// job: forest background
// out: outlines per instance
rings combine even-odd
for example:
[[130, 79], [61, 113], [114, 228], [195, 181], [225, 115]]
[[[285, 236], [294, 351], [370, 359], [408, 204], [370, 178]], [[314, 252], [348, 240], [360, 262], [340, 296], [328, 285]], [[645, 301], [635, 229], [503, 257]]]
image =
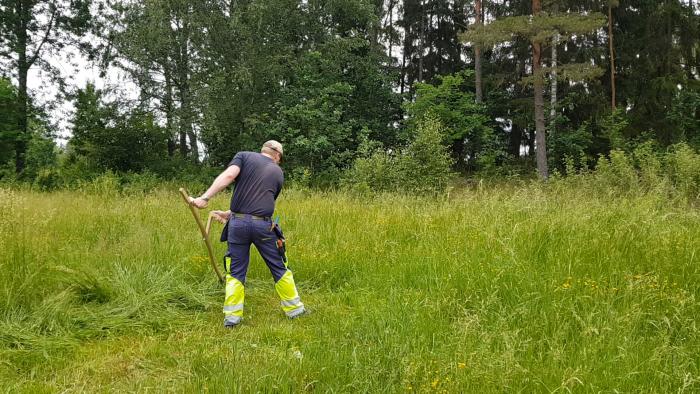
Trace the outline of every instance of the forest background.
[[[179, 179], [205, 182], [241, 150], [258, 150], [262, 141], [274, 138], [285, 144], [285, 173], [296, 184], [325, 187], [358, 186], [362, 189], [443, 190], [454, 179], [544, 177], [593, 171], [616, 156], [635, 172], [650, 168], [674, 178], [689, 172], [682, 182], [693, 184], [700, 138], [700, 3], [692, 0], [571, 1], [357, 0], [309, 1], [273, 0], [217, 1], [156, 0], [144, 1], [1, 1], [0, 6], [0, 161], [2, 181], [28, 183], [43, 189], [77, 186], [107, 173], [121, 184]], [[118, 69], [127, 74], [138, 92], [130, 98], [94, 86], [70, 86], [51, 61], [69, 49], [76, 50], [105, 73]], [[50, 109], [37, 104], [27, 82], [30, 69], [42, 69], [43, 86], [57, 86], [56, 101], [73, 105], [66, 143], [56, 143], [60, 131]]]

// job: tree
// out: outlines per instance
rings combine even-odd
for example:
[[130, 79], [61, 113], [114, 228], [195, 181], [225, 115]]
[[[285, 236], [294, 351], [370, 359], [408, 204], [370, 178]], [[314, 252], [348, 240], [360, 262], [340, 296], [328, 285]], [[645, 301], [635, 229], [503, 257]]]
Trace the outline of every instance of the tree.
[[401, 69], [400, 90], [404, 92], [406, 85], [410, 90], [415, 82], [434, 82], [437, 75], [451, 74], [464, 69], [464, 62], [462, 58], [463, 49], [458, 40], [458, 34], [466, 28], [466, 0], [449, 1], [439, 0], [403, 0], [401, 19], [396, 22], [403, 32], [403, 60]]
[[106, 56], [112, 62], [131, 74], [141, 90], [141, 111], [153, 105], [163, 115], [170, 135], [168, 152], [173, 153], [177, 143], [181, 157], [188, 157], [198, 163], [200, 154], [196, 126], [201, 113], [197, 108], [196, 99], [203, 87], [204, 76], [200, 75], [205, 60], [202, 55], [208, 21], [219, 9], [213, 1], [175, 0], [150, 0], [143, 2], [120, 1], [112, 4], [113, 17], [103, 22], [107, 28], [103, 34], [110, 44], [106, 49]]
[[29, 69], [36, 65], [53, 72], [52, 67], [44, 58], [50, 52], [60, 50], [70, 44], [77, 44], [79, 36], [87, 31], [90, 18], [90, 2], [83, 0], [13, 0], [0, 0], [0, 56], [11, 59], [11, 63], [18, 81], [17, 108], [19, 115], [17, 119], [17, 137], [14, 143], [15, 153], [15, 169], [18, 174], [24, 170], [26, 163], [25, 157], [30, 136], [28, 125], [30, 104], [30, 98], [28, 94], [27, 79]]
[[[322, 15], [311, 15], [317, 2], [310, 2], [301, 8], [296, 0], [257, 0], [251, 1], [232, 2], [230, 9], [214, 13], [207, 21], [207, 42], [204, 55], [207, 59], [202, 72], [208, 77], [203, 96], [202, 140], [208, 148], [209, 161], [215, 165], [222, 165], [228, 162], [235, 151], [242, 150], [259, 149], [260, 142], [276, 136], [267, 128], [279, 111], [285, 91], [296, 85], [302, 86], [316, 79], [319, 75], [307, 75], [295, 76], [295, 70], [301, 70], [299, 59], [332, 34], [321, 25]], [[334, 27], [329, 19], [324, 19], [331, 25], [329, 29]]]
[[[482, 45], [492, 45], [512, 40], [516, 35], [530, 40], [532, 50], [532, 75], [525, 80], [533, 85], [537, 166], [539, 175], [543, 180], [548, 178], [548, 168], [546, 144], [544, 108], [544, 78], [547, 71], [542, 65], [542, 46], [552, 41], [554, 36], [567, 35], [572, 36], [589, 33], [602, 25], [603, 17], [599, 14], [591, 14], [587, 15], [570, 13], [553, 15], [543, 14], [541, 0], [532, 0], [532, 15], [510, 16], [493, 22], [484, 26], [476, 26], [463, 36], [463, 40]], [[556, 67], [558, 77], [574, 80], [579, 80], [596, 76], [596, 70], [585, 63], [579, 63]]]
[[93, 84], [88, 84], [85, 89], [78, 90], [76, 96], [72, 135], [68, 145], [71, 162], [80, 158], [84, 159], [90, 167], [97, 170], [132, 171], [141, 171], [162, 160], [166, 153], [167, 145], [167, 132], [155, 123], [152, 115], [135, 110], [129, 113], [123, 114], [118, 113], [115, 105], [108, 105], [103, 102], [103, 92], [95, 88]]
[[[543, 85], [543, 79], [541, 76], [541, 70], [542, 66], [541, 57], [542, 53], [541, 49], [542, 43], [541, 39], [536, 36], [532, 36], [533, 64], [533, 73], [534, 79], [533, 83], [534, 95], [536, 133], [536, 144], [537, 166], [539, 174], [542, 179], [547, 179], [549, 174], [548, 169], [546, 146], [544, 110]], [[533, 9], [532, 13], [534, 17], [540, 16], [541, 8], [541, 0], [533, 0]]]
[[624, 132], [625, 139], [643, 138], [644, 134], [650, 135], [662, 146], [676, 143], [677, 127], [670, 115], [673, 104], [679, 92], [679, 86], [683, 88], [692, 87], [700, 77], [697, 72], [700, 60], [697, 55], [697, 49], [700, 44], [700, 14], [695, 6], [685, 1], [675, 0], [653, 1], [632, 0], [623, 2], [617, 7], [612, 9], [615, 37], [615, 65], [617, 106], [623, 108], [629, 121], [629, 125]]
[[613, 16], [612, 11], [613, 7], [619, 6], [619, 0], [608, 0], [608, 33], [609, 53], [610, 65], [611, 99], [611, 107], [612, 111], [616, 111], [616, 91], [615, 68], [614, 42], [613, 25]]
[[474, 94], [467, 86], [474, 72], [463, 72], [457, 74], [437, 77], [440, 83], [436, 86], [425, 83], [416, 83], [416, 97], [414, 102], [405, 103], [409, 128], [415, 129], [417, 123], [428, 116], [434, 117], [444, 126], [446, 139], [449, 144], [453, 159], [459, 169], [476, 168], [478, 163], [484, 164], [482, 157], [493, 157], [493, 148], [498, 146], [485, 114], [485, 107], [481, 104], [475, 103]]
[[[551, 69], [550, 76], [551, 86], [550, 109], [550, 126], [549, 130], [550, 134], [555, 133], [558, 101], [558, 83], [557, 79], [558, 75], [557, 68], [558, 70], [558, 47], [560, 43], [560, 35], [557, 30], [552, 38], [551, 49]], [[558, 14], [559, 6], [558, 2], [555, 0], [552, 7], [553, 9], [553, 14]]]
[[[57, 158], [56, 145], [52, 138], [46, 120], [34, 111], [31, 111], [32, 115], [28, 122], [29, 138], [27, 142], [26, 159], [26, 164], [21, 176], [26, 180], [35, 178], [41, 168], [55, 165]], [[9, 165], [15, 155], [15, 144], [19, 135], [18, 124], [19, 112], [17, 108], [17, 88], [13, 86], [9, 80], [0, 77], [0, 168]]]
[[19, 134], [18, 125], [19, 112], [17, 108], [17, 90], [8, 79], [0, 78], [0, 166], [4, 166], [14, 157], [15, 151], [15, 143]]
[[[482, 71], [482, 61], [481, 46], [477, 44], [474, 48], [474, 57], [475, 76], [476, 98], [476, 103], [483, 103], [483, 94]], [[475, 0], [475, 14], [476, 24], [477, 28], [483, 24], [482, 15], [482, 0]]]
[[210, 18], [207, 52], [208, 80], [204, 101], [206, 105], [202, 138], [208, 148], [210, 162], [217, 165], [227, 163], [236, 150], [257, 149], [263, 140], [274, 138], [284, 143], [286, 152], [285, 169], [294, 174], [309, 171], [314, 177], [337, 180], [339, 172], [350, 166], [363, 137], [389, 145], [395, 144], [397, 132], [395, 125], [400, 118], [400, 96], [392, 91], [392, 82], [396, 79], [385, 51], [376, 41], [379, 18], [375, 7], [367, 1], [353, 0], [338, 2], [310, 1], [301, 8], [296, 0], [258, 0], [250, 3], [240, 2], [231, 12]]
[[72, 155], [87, 157], [91, 162], [96, 163], [100, 158], [99, 146], [103, 145], [102, 141], [109, 138], [107, 126], [108, 122], [114, 117], [115, 113], [114, 108], [104, 106], [102, 102], [103, 93], [92, 84], [88, 84], [85, 88], [78, 91], [75, 96], [75, 112], [73, 120], [72, 136], [68, 144], [68, 148]]
[[335, 38], [318, 47], [318, 51], [308, 53], [299, 59], [297, 67], [293, 67], [295, 78], [281, 93], [280, 100], [270, 121], [259, 123], [257, 128], [248, 127], [256, 135], [271, 131], [286, 144], [289, 160], [286, 164], [293, 171], [306, 171], [325, 180], [338, 179], [339, 172], [349, 167], [357, 154], [358, 146], [364, 138], [389, 146], [396, 146], [396, 129], [391, 126], [391, 122], [398, 122], [400, 98], [391, 90], [392, 77], [381, 70], [381, 62], [385, 55], [373, 47], [367, 40], [355, 38]]

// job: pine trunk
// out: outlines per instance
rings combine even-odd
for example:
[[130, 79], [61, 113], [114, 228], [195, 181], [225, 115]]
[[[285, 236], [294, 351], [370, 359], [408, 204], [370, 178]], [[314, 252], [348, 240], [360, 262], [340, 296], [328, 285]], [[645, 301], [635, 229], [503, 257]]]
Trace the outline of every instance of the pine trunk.
[[[545, 129], [543, 79], [541, 73], [541, 43], [533, 41], [533, 60], [534, 90], [535, 117], [536, 133], [536, 157], [538, 173], [541, 178], [545, 180], [548, 178], [548, 172], [546, 142]], [[538, 15], [541, 10], [541, 0], [533, 0], [533, 15]]]
[[421, 0], [420, 5], [421, 3], [421, 19], [420, 30], [421, 28], [420, 34], [419, 57], [418, 78], [418, 82], [423, 82], [423, 65], [424, 53], [425, 31], [425, 19], [424, 0]]
[[387, 31], [388, 31], [389, 54], [390, 64], [393, 68], [394, 63], [393, 62], [393, 37], [391, 33], [393, 28], [393, 8], [394, 6], [393, 1], [390, 1], [388, 9], [389, 15], [389, 22]]
[[406, 46], [404, 46], [402, 56], [402, 62], [400, 76], [400, 91], [401, 95], [403, 95], [405, 91], [406, 73]]
[[[189, 64], [190, 66], [189, 39], [189, 28], [188, 21], [183, 21], [182, 32], [180, 36], [180, 43], [178, 71], [180, 102], [181, 106], [180, 127], [180, 139], [182, 144], [185, 134], [189, 139], [189, 145], [193, 163], [198, 163], [199, 156], [197, 138], [193, 128], [193, 122], [194, 118], [193, 113], [191, 96], [190, 75]], [[188, 9], [184, 12], [188, 13]]]
[[551, 90], [550, 113], [550, 136], [554, 134], [556, 127], [557, 107], [558, 97], [557, 64], [557, 56], [558, 58], [557, 48], [559, 41], [559, 35], [558, 33], [553, 37], [552, 48], [552, 54], [551, 65], [552, 69], [551, 74]]
[[610, 64], [611, 86], [611, 107], [614, 112], [616, 108], [616, 86], [615, 63], [613, 37], [612, 7], [612, 6], [609, 2], [608, 7], [608, 33]]
[[[175, 140], [177, 133], [175, 129], [174, 118], [173, 91], [173, 85], [170, 67], [167, 63], [164, 68], [165, 86], [164, 105], [164, 109], [166, 117], [166, 126], [168, 133], [168, 154], [172, 157], [175, 153]], [[186, 156], [186, 145], [183, 152], [183, 146], [180, 144], [180, 152], [183, 157]]]
[[15, 10], [18, 17], [15, 33], [17, 37], [18, 73], [18, 102], [17, 108], [19, 113], [18, 120], [18, 129], [20, 134], [15, 142], [15, 170], [17, 174], [21, 174], [26, 165], [26, 152], [29, 138], [28, 127], [28, 107], [27, 78], [30, 65], [27, 56], [28, 32], [27, 33], [30, 14], [30, 7], [26, 1], [16, 1]]
[[[551, 55], [551, 83], [550, 118], [550, 130], [549, 128], [550, 137], [555, 134], [556, 125], [558, 93], [557, 66], [558, 68], [558, 47], [560, 40], [560, 35], [557, 31], [553, 37]], [[558, 12], [558, 4], [553, 4], [553, 12], [556, 16]]]
[[[475, 47], [475, 73], [476, 103], [483, 103], [482, 76], [482, 67], [481, 48], [478, 43]], [[476, 0], [475, 5], [476, 21], [476, 25], [479, 26], [482, 24], [482, 0]]]
[[180, 126], [181, 140], [184, 134], [189, 138], [190, 151], [192, 155], [192, 160], [196, 163], [198, 163], [199, 156], [198, 149], [197, 138], [193, 128], [193, 124], [192, 107], [191, 102], [189, 81], [186, 79], [182, 82], [182, 86], [180, 90], [181, 110], [181, 119]]

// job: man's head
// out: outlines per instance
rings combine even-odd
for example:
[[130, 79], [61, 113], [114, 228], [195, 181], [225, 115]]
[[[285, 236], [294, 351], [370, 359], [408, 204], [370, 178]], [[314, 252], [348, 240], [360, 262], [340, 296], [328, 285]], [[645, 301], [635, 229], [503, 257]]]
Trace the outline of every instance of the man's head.
[[261, 153], [265, 154], [271, 157], [278, 163], [281, 161], [283, 154], [283, 149], [282, 144], [275, 140], [269, 140], [264, 143], [261, 149]]

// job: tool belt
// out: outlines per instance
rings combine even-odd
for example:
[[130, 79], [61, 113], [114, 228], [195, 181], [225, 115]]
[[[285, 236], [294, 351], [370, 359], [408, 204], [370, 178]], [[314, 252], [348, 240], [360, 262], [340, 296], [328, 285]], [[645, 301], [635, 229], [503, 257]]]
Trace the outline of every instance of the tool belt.
[[220, 237], [220, 242], [227, 242], [228, 238], [228, 229], [230, 220], [235, 218], [240, 219], [244, 219], [249, 216], [253, 220], [259, 220], [271, 222], [271, 217], [263, 217], [250, 214], [236, 213], [231, 213], [229, 220], [225, 224]]
[[230, 218], [234, 218], [243, 219], [249, 217], [253, 220], [271, 221], [271, 217], [263, 217], [250, 214], [236, 213], [232, 213]]

